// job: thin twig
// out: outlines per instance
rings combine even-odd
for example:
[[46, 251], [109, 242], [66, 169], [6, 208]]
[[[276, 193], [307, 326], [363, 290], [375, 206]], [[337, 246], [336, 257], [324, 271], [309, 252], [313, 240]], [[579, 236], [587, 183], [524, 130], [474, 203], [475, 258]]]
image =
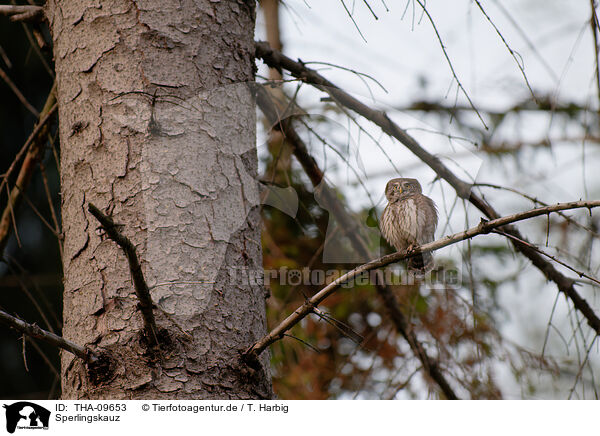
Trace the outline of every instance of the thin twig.
[[58, 219], [56, 214], [50, 190], [48, 180], [43, 162], [40, 162], [40, 171], [42, 178], [44, 186], [46, 197], [47, 198], [52, 220], [54, 225], [54, 232], [57, 236], [58, 246], [60, 254], [60, 258], [63, 259], [63, 237]]
[[[584, 277], [600, 285], [600, 280], [597, 279], [589, 275], [582, 271], [578, 270], [574, 268], [562, 261], [538, 248], [538, 247], [533, 244], [526, 242], [520, 239], [519, 242], [527, 245], [541, 254], [551, 259], [555, 262], [561, 265], [582, 277]], [[506, 237], [510, 239], [516, 239], [515, 237], [499, 230], [494, 230], [493, 232], [501, 235]]]
[[347, 7], [344, 1], [345, 0], [340, 0], [347, 14], [351, 20], [364, 42], [368, 42], [367, 41], [361, 31], [352, 14]]
[[5, 63], [9, 70], [10, 69], [12, 68], [12, 63], [4, 50], [0, 44], [0, 57]]
[[533, 43], [522, 28], [513, 17], [506, 8], [501, 0], [492, 0], [500, 11], [509, 21], [521, 36], [526, 43], [537, 58], [544, 67], [555, 82], [559, 82], [559, 78], [552, 68], [539, 52]]
[[26, 336], [24, 333], [21, 338], [22, 342], [22, 356], [25, 370], [27, 371], [25, 372], [29, 372], [29, 369], [27, 364], [26, 351]]
[[591, 8], [591, 13], [590, 24], [593, 36], [594, 46], [595, 73], [598, 100], [598, 111], [600, 114], [600, 67], [599, 52], [600, 48], [598, 38], [599, 25], [598, 21], [598, 17], [596, 13], [596, 0], [590, 0]]
[[378, 20], [378, 17], [373, 10], [369, 4], [367, 0], [363, 0], [363, 1], [375, 19]]
[[484, 16], [488, 21], [494, 29], [509, 52], [515, 61], [522, 75], [534, 101], [537, 101], [535, 94], [529, 82], [525, 72], [522, 57], [520, 63], [517, 57], [518, 53], [511, 48], [506, 40], [498, 28], [483, 8], [479, 0], [474, 0], [476, 4]]
[[51, 333], [55, 333], [55, 332], [49, 319], [39, 301], [46, 303], [46, 308], [49, 314], [52, 314], [48, 305], [47, 300], [44, 295], [36, 285], [32, 279], [33, 288], [38, 292], [36, 296], [31, 292], [25, 282], [21, 278], [21, 276], [25, 277], [24, 271], [17, 271], [12, 264], [15, 263], [15, 266], [20, 269], [22, 267], [13, 261], [14, 262], [6, 262], [7, 267], [13, 276], [21, 290], [25, 295], [40, 315], [45, 326]]
[[54, 86], [49, 95], [45, 105], [41, 113], [42, 117], [34, 129], [34, 130], [9, 168], [0, 185], [0, 190], [8, 182], [10, 173], [23, 152], [27, 151], [20, 169], [15, 186], [10, 192], [7, 201], [7, 205], [0, 218], [0, 258], [3, 254], [10, 233], [10, 224], [14, 221], [12, 217], [12, 211], [17, 208], [28, 185], [35, 169], [43, 154], [44, 148], [45, 140], [49, 131], [48, 121], [51, 120], [57, 109], [55, 90]]
[[363, 78], [364, 77], [369, 79], [379, 86], [387, 95], [389, 93], [387, 89], [376, 79], [372, 76], [368, 74], [360, 72], [356, 70], [346, 67], [341, 66], [333, 63], [321, 61], [311, 61], [309, 62], [305, 62], [305, 65], [313, 64], [330, 66], [337, 69], [349, 72], [356, 75], [366, 85], [368, 90], [373, 98], [373, 95], [370, 88], [366, 82]]
[[26, 36], [31, 46], [38, 57], [38, 58], [44, 67], [49, 76], [55, 79], [55, 73], [53, 69], [49, 64], [41, 50], [40, 44], [38, 39], [34, 37], [29, 27], [25, 21], [20, 21]]
[[38, 354], [50, 369], [55, 375], [56, 376], [60, 378], [60, 372], [55, 366], [48, 356], [46, 352], [42, 349], [38, 343], [30, 338], [26, 339], [30, 345], [36, 350]]
[[[22, 192], [22, 197], [26, 202], [35, 214], [40, 220], [55, 236], [59, 238], [60, 234], [48, 221], [42, 214], [35, 205], [28, 197], [25, 192]], [[14, 188], [21, 189], [17, 184]]]
[[157, 348], [159, 344], [157, 336], [157, 329], [153, 311], [153, 303], [148, 286], [144, 278], [142, 269], [138, 259], [135, 247], [131, 241], [117, 230], [117, 226], [112, 219], [104, 214], [94, 204], [88, 203], [88, 210], [100, 223], [106, 232], [109, 238], [119, 245], [124, 251], [128, 261], [136, 295], [138, 299], [143, 318], [146, 337], [151, 348]]
[[[488, 221], [482, 220], [480, 224], [465, 231], [453, 234], [416, 248], [410, 251], [406, 250], [383, 256], [357, 267], [338, 278], [326, 286], [309, 299], [263, 338], [247, 350], [245, 354], [252, 353], [258, 355], [271, 344], [276, 341], [288, 330], [313, 311], [313, 309], [342, 285], [353, 279], [361, 274], [421, 254], [419, 253], [434, 251], [439, 249], [482, 234], [487, 234], [500, 227], [519, 221], [561, 210], [600, 207], [600, 201], [576, 201], [578, 202], [560, 203], [523, 212]], [[600, 331], [600, 325], [592, 327]]]
[[38, 111], [29, 103], [25, 97], [14, 83], [2, 68], [0, 68], [0, 77], [11, 89], [16, 96], [21, 102], [25, 108], [31, 112], [38, 119], [40, 115]]
[[578, 372], [575, 376], [575, 380], [574, 384], [569, 393], [568, 399], [571, 399], [577, 385], [577, 382], [582, 372], [585, 365], [588, 361], [591, 350], [598, 336], [596, 335], [591, 342], [589, 346], [585, 355], [585, 359], [583, 361], [579, 366]]
[[[549, 204], [516, 189], [510, 187], [489, 183], [474, 183], [472, 186], [485, 187], [512, 192], [532, 202], [536, 205], [544, 206], [548, 206]], [[558, 216], [559, 215], [571, 224], [584, 230], [590, 233], [593, 237], [600, 238], [600, 233], [593, 230], [593, 229], [582, 224], [572, 218], [561, 212], [557, 212]], [[548, 234], [547, 237], [548, 240]]]
[[448, 54], [445, 46], [439, 33], [436, 25], [432, 17], [424, 4], [420, 0], [416, 0], [419, 5], [420, 5], [431, 24], [441, 47], [450, 69], [454, 79], [457, 83], [458, 88], [462, 91], [466, 98], [469, 104], [473, 109], [476, 114], [486, 130], [488, 129], [488, 127], [481, 115], [475, 106], [466, 90], [460, 81]]
[[289, 337], [298, 341], [311, 349], [316, 352], [318, 353], [322, 352], [319, 349], [308, 342], [296, 336], [286, 333], [282, 336]]
[[16, 201], [13, 202], [13, 198], [7, 184], [7, 197], [8, 199], [7, 204], [7, 208], [5, 209], [5, 213], [2, 217], [1, 222], [3, 224], [7, 222], [12, 223], [13, 229], [17, 243], [18, 247], [22, 249], [22, 246], [19, 235], [16, 223], [16, 217], [15, 219], [14, 209]]
[[[33, 131], [28, 138], [13, 160], [13, 161], [6, 172], [0, 176], [3, 180], [0, 184], [0, 189], [6, 184], [16, 165], [25, 152], [26, 153], [29, 147], [36, 139], [40, 132], [55, 113], [58, 107], [56, 103], [39, 121], [35, 126]], [[52, 95], [55, 89], [54, 87], [49, 95], [48, 99], [56, 99]]]
[[354, 342], [358, 345], [362, 344], [364, 339], [361, 335], [356, 332], [348, 325], [336, 319], [328, 313], [322, 311], [316, 307], [313, 307], [313, 313], [318, 317], [325, 322], [331, 325], [343, 335]]

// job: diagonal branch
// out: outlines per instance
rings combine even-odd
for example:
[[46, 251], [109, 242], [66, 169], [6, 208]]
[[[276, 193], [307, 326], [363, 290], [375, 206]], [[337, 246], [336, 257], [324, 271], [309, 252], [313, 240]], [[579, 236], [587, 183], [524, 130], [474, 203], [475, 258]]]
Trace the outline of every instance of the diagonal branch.
[[15, 95], [21, 102], [25, 108], [31, 112], [36, 118], [39, 118], [40, 114], [27, 100], [25, 96], [24, 96], [16, 85], [10, 78], [6, 72], [0, 67], [0, 77], [11, 89]]
[[149, 289], [143, 275], [142, 269], [136, 253], [135, 247], [131, 241], [117, 230], [117, 226], [112, 219], [104, 214], [93, 204], [89, 203], [88, 208], [89, 212], [98, 220], [106, 232], [109, 238], [119, 245], [124, 251], [128, 261], [136, 295], [138, 299], [143, 318], [145, 334], [149, 344], [152, 349], [159, 347], [157, 336], [157, 331], [156, 324], [153, 312], [153, 304]]
[[24, 334], [34, 338], [42, 340], [50, 344], [65, 350], [75, 355], [83, 360], [87, 363], [95, 363], [99, 358], [90, 350], [53, 333], [52, 333], [41, 328], [35, 324], [28, 323], [1, 310], [0, 311], [0, 322], [1, 322], [19, 331]]
[[448, 53], [440, 35], [436, 25], [425, 4], [420, 0], [415, 0], [423, 10], [425, 15], [431, 24], [438, 40], [445, 58], [450, 69], [454, 79], [457, 83], [458, 89], [460, 89], [463, 93], [473, 110], [476, 114], [482, 123], [486, 130], [488, 130], [488, 126], [483, 119], [474, 104], [466, 90], [463, 86], [459, 79], [457, 74], [451, 61]]
[[523, 61], [520, 55], [516, 51], [511, 48], [502, 33], [484, 9], [479, 0], [474, 0], [477, 6], [490, 24], [494, 29], [514, 60], [521, 73], [534, 101], [538, 100], [537, 99], [533, 90], [526, 75]]
[[[257, 102], [270, 124], [283, 132], [292, 149], [293, 154], [300, 163], [314, 187], [320, 189], [320, 194], [339, 223], [339, 227], [349, 239], [356, 251], [365, 259], [370, 258], [369, 250], [356, 225], [347, 212], [335, 193], [323, 180], [324, 176], [322, 171], [314, 159], [310, 154], [305, 144], [293, 127], [291, 118], [281, 118], [282, 113], [285, 113], [285, 108], [279, 108], [267, 91], [262, 87], [257, 87]], [[421, 362], [424, 370], [432, 380], [436, 382], [444, 394], [448, 399], [459, 399], [440, 370], [437, 362], [429, 356], [417, 338], [401, 310], [393, 293], [383, 282], [383, 280], [378, 280], [375, 286], [378, 293], [382, 299], [398, 332], [405, 338], [414, 354]]]
[[0, 257], [4, 255], [4, 250], [10, 234], [11, 224], [16, 225], [14, 221], [14, 212], [18, 207], [26, 190], [35, 169], [43, 156], [44, 147], [48, 133], [51, 130], [49, 125], [57, 110], [55, 87], [54, 85], [49, 95], [40, 115], [40, 119], [30, 136], [5, 175], [0, 185], [0, 191], [9, 178], [10, 174], [22, 152], [27, 151], [23, 160], [15, 185], [9, 194], [7, 201], [7, 205], [0, 218]]
[[577, 202], [560, 203], [523, 212], [488, 221], [482, 220], [480, 224], [467, 230], [447, 236], [409, 251], [405, 250], [384, 256], [359, 266], [341, 276], [323, 288], [284, 320], [268, 334], [249, 349], [246, 354], [252, 353], [258, 355], [271, 344], [281, 338], [284, 333], [313, 311], [313, 309], [342, 285], [363, 273], [406, 259], [413, 257], [423, 252], [433, 251], [479, 235], [489, 233], [496, 229], [512, 223], [562, 210], [600, 207], [600, 201], [575, 201]]
[[[582, 271], [576, 269], [566, 263], [542, 250], [535, 245], [524, 241], [518, 241], [526, 244], [541, 254], [551, 259], [555, 262], [559, 264], [577, 274], [581, 277], [589, 280], [596, 283], [598, 285], [600, 285], [600, 280]], [[510, 239], [515, 239], [515, 237], [511, 235], [505, 233], [500, 230], [494, 230], [493, 232], [501, 235], [506, 237]]]
[[594, 47], [595, 71], [595, 75], [597, 90], [597, 94], [599, 101], [598, 113], [600, 111], [600, 65], [599, 52], [600, 48], [598, 39], [599, 25], [598, 21], [598, 17], [596, 13], [596, 3], [594, 0], [590, 0], [591, 8], [591, 15], [590, 22], [591, 30], [593, 35]]
[[[385, 112], [372, 109], [336, 86], [315, 71], [308, 68], [301, 62], [293, 60], [272, 48], [265, 42], [255, 42], [255, 56], [262, 59], [268, 66], [289, 71], [296, 78], [312, 84], [317, 88], [327, 93], [340, 104], [348, 108], [369, 120], [380, 127], [385, 133], [395, 138], [403, 144], [414, 154], [425, 163], [441, 178], [445, 180], [454, 188], [458, 196], [469, 201], [490, 219], [495, 219], [500, 217], [497, 211], [482, 198], [472, 191], [472, 186], [459, 178], [435, 156], [428, 152], [415, 140], [389, 118]], [[511, 226], [507, 226], [502, 231], [515, 237], [511, 242], [515, 249], [519, 251], [528, 258], [547, 278], [555, 283], [560, 291], [564, 293], [573, 303], [576, 309], [584, 315], [589, 325], [600, 335], [600, 319], [593, 311], [585, 299], [581, 297], [574, 287], [575, 281], [559, 272], [553, 264], [529, 246], [519, 241], [527, 241], [517, 229]]]

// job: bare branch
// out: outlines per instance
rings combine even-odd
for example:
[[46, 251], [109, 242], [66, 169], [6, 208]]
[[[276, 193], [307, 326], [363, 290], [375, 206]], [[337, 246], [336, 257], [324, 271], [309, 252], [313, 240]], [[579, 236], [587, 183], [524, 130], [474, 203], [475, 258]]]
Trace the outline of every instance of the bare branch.
[[0, 68], [0, 77], [11, 89], [16, 96], [21, 102], [25, 108], [31, 112], [35, 117], [39, 118], [40, 115], [38, 111], [29, 103], [25, 97], [14, 83], [2, 68]]
[[0, 311], [0, 321], [24, 334], [44, 341], [50, 344], [65, 350], [75, 355], [83, 360], [87, 363], [94, 363], [98, 358], [92, 351], [59, 336], [55, 334], [42, 329], [35, 324], [28, 323], [1, 310]]
[[[310, 154], [305, 144], [294, 128], [290, 118], [281, 118], [286, 108], [279, 108], [264, 88], [260, 87], [257, 90], [257, 103], [273, 128], [281, 130], [292, 148], [292, 152], [303, 168], [313, 186], [321, 188], [321, 194], [329, 206], [331, 211], [340, 225], [337, 229], [341, 229], [349, 239], [354, 249], [365, 259], [371, 258], [369, 250], [357, 227], [334, 192], [323, 180], [324, 174], [314, 159]], [[437, 362], [428, 355], [400, 309], [396, 298], [393, 293], [381, 280], [376, 283], [376, 289], [383, 301], [397, 330], [408, 343], [415, 356], [421, 361], [423, 370], [440, 388], [447, 399], [459, 399], [441, 371]]]
[[[303, 63], [294, 61], [281, 53], [274, 50], [265, 42], [257, 42], [255, 56], [262, 59], [269, 67], [286, 69], [295, 77], [312, 84], [319, 89], [326, 92], [336, 100], [338, 104], [345, 106], [376, 124], [386, 133], [395, 138], [403, 144], [422, 161], [428, 165], [440, 178], [446, 180], [455, 190], [459, 197], [466, 199], [481, 211], [490, 219], [495, 219], [501, 217], [495, 209], [471, 190], [472, 186], [459, 178], [435, 156], [431, 154], [426, 150], [415, 140], [389, 118], [385, 112], [374, 110], [342, 90], [313, 70], [306, 68]], [[567, 277], [557, 270], [552, 263], [530, 247], [511, 238], [512, 245], [530, 260], [545, 276], [549, 280], [553, 281], [564, 294], [571, 300], [578, 311], [585, 314], [587, 323], [600, 335], [600, 318], [594, 314], [589, 305], [577, 292], [574, 287], [574, 280]], [[503, 230], [520, 240], [527, 241], [517, 229], [511, 226], [507, 226]]]
[[249, 349], [246, 354], [252, 353], [259, 354], [271, 344], [281, 338], [284, 333], [290, 329], [302, 319], [312, 312], [315, 307], [342, 285], [363, 273], [372, 270], [409, 258], [424, 252], [433, 251], [479, 235], [489, 233], [496, 229], [512, 223], [562, 210], [600, 207], [600, 201], [576, 201], [578, 202], [560, 203], [523, 212], [488, 221], [482, 220], [480, 224], [465, 231], [453, 234], [416, 248], [411, 251], [402, 251], [384, 256], [359, 266], [336, 279], [318, 292], [290, 315], [268, 334]]
[[43, 154], [46, 137], [49, 131], [49, 122], [53, 117], [57, 109], [55, 90], [54, 86], [49, 95], [45, 105], [40, 115], [41, 118], [28, 139], [4, 176], [4, 180], [0, 184], [0, 189], [8, 182], [9, 176], [13, 169], [21, 154], [27, 150], [25, 157], [22, 164], [14, 187], [11, 191], [7, 200], [7, 205], [0, 218], [0, 257], [2, 256], [10, 233], [11, 224], [14, 220], [12, 216], [12, 211], [17, 209], [34, 171]]
[[93, 204], [89, 202], [88, 210], [100, 223], [106, 232], [109, 238], [119, 245], [124, 251], [128, 261], [136, 295], [138, 299], [144, 323], [144, 328], [146, 337], [151, 348], [157, 348], [159, 345], [157, 335], [157, 329], [153, 311], [153, 303], [148, 286], [144, 278], [141, 266], [136, 253], [135, 247], [131, 241], [117, 230], [117, 226], [112, 219], [105, 215]]

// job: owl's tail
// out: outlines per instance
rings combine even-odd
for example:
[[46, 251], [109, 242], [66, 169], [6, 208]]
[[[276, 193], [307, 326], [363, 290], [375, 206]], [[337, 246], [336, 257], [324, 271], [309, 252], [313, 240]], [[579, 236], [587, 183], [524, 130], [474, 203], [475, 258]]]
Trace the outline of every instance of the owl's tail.
[[434, 267], [434, 261], [433, 256], [431, 252], [424, 252], [416, 255], [408, 260], [407, 265], [409, 271], [421, 275], [423, 275], [431, 271]]

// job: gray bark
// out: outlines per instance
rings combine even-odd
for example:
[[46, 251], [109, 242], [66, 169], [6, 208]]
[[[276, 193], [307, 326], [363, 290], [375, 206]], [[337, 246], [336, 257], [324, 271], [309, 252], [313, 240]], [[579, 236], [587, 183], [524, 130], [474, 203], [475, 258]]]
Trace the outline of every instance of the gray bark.
[[[255, 139], [255, 109], [249, 85], [254, 78], [254, 2], [241, 0], [149, 1], [104, 1], [49, 0], [47, 9], [53, 36], [58, 88], [61, 149], [62, 215], [64, 234], [64, 337], [106, 351], [112, 360], [107, 379], [92, 380], [82, 361], [65, 352], [62, 356], [62, 398], [184, 398], [268, 398], [272, 396], [268, 356], [263, 356], [256, 370], [241, 364], [239, 353], [265, 334], [265, 289], [254, 280], [262, 275]], [[124, 252], [97, 230], [98, 224], [86, 209], [90, 201], [122, 225], [121, 232], [135, 244], [154, 302], [162, 346], [159, 358], [148, 353], [141, 338], [142, 324]]]

